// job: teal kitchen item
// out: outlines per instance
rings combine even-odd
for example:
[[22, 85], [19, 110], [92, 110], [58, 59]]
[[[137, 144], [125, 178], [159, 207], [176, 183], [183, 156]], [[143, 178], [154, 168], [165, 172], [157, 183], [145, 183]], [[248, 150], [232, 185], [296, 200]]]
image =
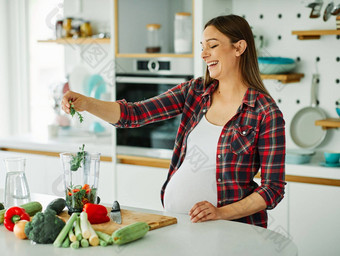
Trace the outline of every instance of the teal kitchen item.
[[337, 106], [336, 111], [337, 113], [340, 118], [340, 108], [338, 107]]
[[105, 131], [105, 128], [98, 122], [93, 122], [90, 126], [89, 130], [92, 132], [97, 133], [101, 133]]
[[316, 152], [312, 150], [296, 149], [297, 150], [292, 149], [288, 149], [286, 153], [286, 163], [289, 164], [303, 164], [308, 163], [310, 162], [312, 157], [315, 153]]
[[258, 57], [258, 62], [260, 73], [265, 74], [281, 74], [288, 73], [293, 70], [296, 66], [295, 60], [290, 58], [276, 57]]
[[324, 154], [324, 156], [326, 163], [335, 164], [339, 164], [340, 157], [340, 153], [338, 152], [325, 151]]
[[103, 77], [98, 74], [93, 74], [95, 75], [91, 75], [87, 80], [87, 84], [86, 82], [84, 86], [84, 91], [85, 95], [90, 96], [97, 99], [100, 99], [101, 95], [102, 94], [106, 92], [106, 83], [103, 78]]

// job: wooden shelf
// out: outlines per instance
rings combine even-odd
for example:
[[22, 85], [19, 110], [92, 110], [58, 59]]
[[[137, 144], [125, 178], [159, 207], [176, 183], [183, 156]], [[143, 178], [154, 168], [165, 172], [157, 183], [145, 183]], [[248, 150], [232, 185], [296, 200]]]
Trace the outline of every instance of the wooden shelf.
[[328, 119], [320, 120], [315, 121], [315, 125], [320, 126], [322, 126], [323, 130], [324, 129], [339, 128], [340, 126], [340, 118], [326, 118]]
[[153, 58], [164, 57], [168, 57], [187, 58], [193, 58], [194, 56], [192, 53], [188, 54], [184, 54], [166, 53], [116, 53], [116, 57], [118, 58], [122, 57], [120, 58], [148, 58], [152, 57]]
[[297, 38], [300, 40], [319, 39], [323, 35], [340, 35], [340, 30], [306, 30], [304, 31], [292, 31], [293, 36], [294, 35], [297, 35]]
[[79, 38], [75, 39], [71, 38], [60, 38], [62, 39], [50, 40], [38, 40], [38, 42], [43, 43], [49, 43], [68, 44], [91, 44], [95, 43], [102, 44], [109, 44], [110, 42], [110, 38]]
[[278, 80], [283, 83], [285, 84], [288, 83], [292, 83], [299, 82], [304, 76], [304, 74], [298, 73], [292, 73], [288, 74], [261, 74], [261, 78], [264, 79], [271, 79]]

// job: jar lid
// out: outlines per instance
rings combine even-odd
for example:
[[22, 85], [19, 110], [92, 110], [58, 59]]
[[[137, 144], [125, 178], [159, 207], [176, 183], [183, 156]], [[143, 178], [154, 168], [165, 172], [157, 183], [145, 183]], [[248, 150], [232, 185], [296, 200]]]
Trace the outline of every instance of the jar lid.
[[160, 28], [162, 26], [159, 24], [148, 24], [146, 25], [147, 29], [152, 29], [150, 30], [154, 29], [155, 30]]
[[191, 16], [191, 13], [187, 12], [180, 12], [176, 13], [176, 16]]

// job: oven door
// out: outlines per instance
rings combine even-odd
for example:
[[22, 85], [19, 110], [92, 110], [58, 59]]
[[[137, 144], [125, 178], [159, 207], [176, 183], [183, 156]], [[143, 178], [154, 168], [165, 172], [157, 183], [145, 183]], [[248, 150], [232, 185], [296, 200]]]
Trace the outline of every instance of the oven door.
[[[170, 157], [174, 144], [176, 135], [180, 122], [181, 115], [177, 116], [177, 117], [136, 128], [117, 128], [117, 150], [119, 154], [137, 155], [159, 157]], [[145, 100], [160, 94], [177, 85], [193, 78], [189, 76], [173, 77], [143, 76], [125, 75], [116, 75], [116, 99], [124, 99], [129, 102], [135, 102]]]

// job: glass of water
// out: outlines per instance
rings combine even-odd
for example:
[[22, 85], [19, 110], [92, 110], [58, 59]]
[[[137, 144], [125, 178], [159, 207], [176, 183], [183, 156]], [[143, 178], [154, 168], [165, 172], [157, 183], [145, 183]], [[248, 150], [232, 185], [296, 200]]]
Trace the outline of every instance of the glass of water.
[[15, 157], [11, 158], [5, 158], [4, 163], [6, 171], [5, 194], [5, 207], [8, 208], [12, 206], [17, 206], [21, 205], [30, 201], [30, 193], [28, 184], [25, 173], [26, 159], [19, 157]]

